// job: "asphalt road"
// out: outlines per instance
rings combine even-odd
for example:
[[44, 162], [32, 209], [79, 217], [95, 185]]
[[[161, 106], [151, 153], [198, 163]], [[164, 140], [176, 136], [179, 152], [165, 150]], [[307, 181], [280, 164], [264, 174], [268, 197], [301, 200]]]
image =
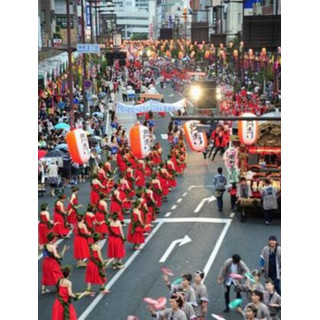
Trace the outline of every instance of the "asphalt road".
[[[218, 273], [224, 261], [235, 253], [240, 254], [242, 258], [251, 269], [257, 268], [260, 254], [262, 249], [266, 244], [270, 235], [276, 235], [280, 243], [280, 221], [276, 220], [271, 226], [264, 226], [262, 216], [255, 216], [250, 218], [244, 223], [240, 223], [237, 218], [230, 209], [229, 195], [225, 192], [224, 199], [224, 212], [220, 214], [217, 210], [216, 201], [204, 202], [201, 208], [195, 212], [202, 200], [212, 196], [212, 178], [218, 166], [224, 166], [221, 157], [217, 156], [215, 162], [211, 162], [205, 167], [202, 155], [190, 151], [188, 157], [187, 168], [184, 175], [178, 178], [178, 186], [168, 196], [169, 201], [162, 206], [158, 221], [142, 250], [138, 252], [132, 250], [131, 244], [126, 244], [127, 254], [125, 261], [126, 267], [120, 271], [115, 271], [109, 268], [107, 270], [108, 286], [111, 292], [108, 296], [85, 297], [78, 302], [74, 303], [79, 319], [91, 319], [98, 320], [103, 319], [126, 320], [128, 315], [137, 315], [140, 320], [151, 319], [145, 304], [142, 300], [145, 296], [154, 297], [164, 296], [169, 298], [169, 290], [165, 287], [160, 270], [162, 266], [170, 268], [176, 274], [172, 279], [178, 278], [184, 273], [204, 269], [208, 271], [205, 281], [209, 293], [208, 319], [212, 318], [210, 313], [221, 314], [224, 308], [223, 289], [216, 281]], [[39, 302], [38, 306], [39, 320], [46, 320], [51, 318], [52, 305], [55, 298], [55, 293], [50, 293], [44, 296], [40, 294], [41, 282], [41, 256], [39, 256]], [[161, 142], [165, 155], [170, 144], [160, 136], [166, 133], [169, 120], [169, 115], [165, 118], [156, 118], [156, 139]], [[84, 291], [86, 287], [84, 280], [85, 268], [78, 269], [74, 268], [71, 277], [74, 292]], [[192, 241], [181, 246], [176, 245], [163, 263], [159, 262], [173, 241], [183, 238], [187, 235]], [[76, 265], [73, 256], [73, 235], [72, 238], [63, 241], [59, 246], [67, 243], [71, 248], [66, 254], [62, 264]], [[85, 204], [89, 202], [89, 182], [80, 185], [79, 199], [81, 203]], [[169, 96], [173, 93], [168, 89], [158, 90], [164, 94], [166, 102], [174, 102], [181, 99], [180, 95]], [[243, 319], [238, 313], [232, 312], [222, 316], [229, 320]], [[47, 197], [39, 198], [39, 203], [48, 202], [51, 213], [53, 207], [54, 199]], [[106, 257], [106, 246], [105, 242], [101, 253]], [[236, 296], [232, 291], [231, 298]]]

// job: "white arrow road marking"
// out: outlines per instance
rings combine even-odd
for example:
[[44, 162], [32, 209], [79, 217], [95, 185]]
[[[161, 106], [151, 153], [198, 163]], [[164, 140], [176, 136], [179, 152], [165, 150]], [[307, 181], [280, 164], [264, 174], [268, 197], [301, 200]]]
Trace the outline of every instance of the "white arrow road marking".
[[214, 188], [214, 186], [212, 185], [205, 185], [201, 186], [190, 186], [188, 189], [189, 191], [194, 188]]
[[173, 241], [168, 248], [164, 254], [159, 261], [161, 263], [165, 262], [169, 255], [176, 245], [177, 244], [180, 242], [180, 243], [179, 247], [183, 245], [192, 241], [192, 240], [188, 235], [184, 235], [186, 236], [182, 239], [178, 239]]
[[208, 201], [209, 204], [211, 202], [217, 199], [213, 196], [210, 196], [212, 197], [202, 199], [201, 201], [195, 210], [194, 213], [198, 213], [206, 201]]
[[[125, 271], [140, 253], [138, 249], [136, 252], [134, 252], [124, 265], [124, 268], [118, 271], [115, 275], [108, 283], [104, 288], [108, 290], [109, 290]], [[79, 320], [85, 320], [87, 317], [105, 295], [101, 293], [99, 293], [99, 294], [81, 315], [78, 319]], [[142, 250], [145, 246], [159, 229], [163, 223], [164, 222], [160, 222], [152, 231], [146, 240], [144, 244], [140, 245]]]

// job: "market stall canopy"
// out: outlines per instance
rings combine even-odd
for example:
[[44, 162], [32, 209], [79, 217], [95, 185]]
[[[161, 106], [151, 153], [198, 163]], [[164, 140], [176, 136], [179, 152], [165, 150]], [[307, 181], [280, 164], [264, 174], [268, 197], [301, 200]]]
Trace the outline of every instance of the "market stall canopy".
[[142, 93], [144, 94], [140, 94], [140, 98], [147, 99], [160, 100], [164, 97], [163, 96], [162, 94], [156, 94], [146, 93]]
[[181, 99], [181, 100], [175, 103], [162, 103], [158, 101], [152, 100], [150, 100], [142, 104], [136, 105], [129, 105], [119, 102], [117, 104], [117, 108], [116, 112], [119, 113], [125, 113], [132, 114], [151, 111], [154, 112], [176, 112], [184, 107], [185, 107], [186, 101], [185, 99]]

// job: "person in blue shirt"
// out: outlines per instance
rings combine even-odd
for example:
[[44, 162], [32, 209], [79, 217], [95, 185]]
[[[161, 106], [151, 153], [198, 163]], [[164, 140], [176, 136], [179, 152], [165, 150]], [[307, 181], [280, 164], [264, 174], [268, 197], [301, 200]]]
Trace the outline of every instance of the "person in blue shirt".
[[223, 169], [220, 167], [219, 166], [217, 170], [218, 174], [215, 175], [213, 179], [213, 183], [215, 190], [215, 196], [217, 200], [218, 211], [221, 212], [222, 212], [223, 208], [223, 196], [225, 189], [226, 191], [227, 180], [225, 176], [223, 174], [222, 176]]

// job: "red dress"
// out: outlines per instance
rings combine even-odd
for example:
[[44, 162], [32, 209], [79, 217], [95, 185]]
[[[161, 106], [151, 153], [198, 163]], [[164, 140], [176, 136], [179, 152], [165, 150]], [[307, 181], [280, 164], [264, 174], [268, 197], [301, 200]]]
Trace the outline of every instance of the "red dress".
[[120, 227], [111, 226], [109, 227], [111, 231], [109, 234], [108, 244], [107, 253], [108, 258], [114, 258], [121, 259], [125, 257], [126, 253], [125, 249], [124, 242], [121, 237]]
[[122, 208], [122, 204], [126, 197], [124, 192], [121, 190], [119, 190], [119, 195], [120, 203], [117, 199], [115, 195], [116, 194], [112, 194], [111, 198], [111, 202], [110, 207], [111, 214], [114, 213], [118, 213], [118, 219], [122, 221], [124, 220], [124, 218]]
[[155, 165], [156, 165], [160, 164], [162, 160], [161, 158], [161, 154], [156, 150], [153, 154], [153, 161]]
[[159, 173], [158, 172], [157, 177], [160, 182], [162, 190], [163, 195], [166, 196], [168, 195], [169, 191], [169, 180], [166, 176], [165, 174]]
[[127, 166], [121, 154], [120, 153], [119, 151], [116, 157], [116, 160], [118, 168], [119, 168], [120, 172], [125, 172], [127, 168]]
[[156, 205], [159, 209], [162, 205], [162, 192], [160, 191], [158, 183], [151, 183], [151, 188], [153, 192], [153, 197], [156, 202]]
[[42, 285], [47, 286], [55, 286], [57, 283], [59, 279], [63, 277], [63, 275], [60, 269], [60, 265], [57, 259], [53, 257], [55, 256], [45, 248], [43, 252], [42, 276]]
[[[142, 214], [142, 219], [144, 223], [146, 226], [144, 229], [144, 232], [148, 232], [151, 231], [151, 227], [150, 224], [152, 220], [152, 212], [150, 212], [145, 198], [143, 198], [141, 202], [142, 206], [142, 208], [146, 208], [147, 206], [147, 209], [141, 209], [140, 211]], [[150, 226], [147, 226], [148, 224]]]
[[138, 187], [144, 187], [145, 185], [145, 174], [141, 168], [137, 168], [135, 171], [135, 179], [137, 179], [135, 183]]
[[[99, 269], [95, 262], [90, 257], [86, 268], [85, 281], [87, 283], [93, 284], [97, 284], [101, 285], [106, 283], [107, 279], [105, 275], [105, 271], [104, 268], [101, 268], [102, 273], [103, 271], [104, 277], [101, 277], [100, 273], [99, 275]], [[92, 249], [93, 256], [95, 259], [99, 260], [97, 251], [93, 251]]]
[[[130, 189], [126, 183], [119, 183], [120, 193], [123, 193], [125, 198], [124, 199], [122, 203], [122, 208], [126, 210], [130, 210], [132, 208], [131, 197], [133, 197], [135, 194], [134, 190]], [[123, 198], [123, 195], [122, 196]]]
[[40, 213], [40, 221], [38, 225], [38, 240], [40, 245], [46, 244], [48, 242], [47, 237], [47, 235], [50, 231], [51, 233], [51, 228], [48, 227], [48, 220], [46, 215]]
[[93, 232], [94, 230], [94, 222], [95, 216], [90, 216], [90, 215], [86, 213], [84, 220], [85, 223], [87, 227], [88, 231]]
[[148, 164], [146, 164], [145, 171], [145, 176], [150, 177], [152, 174], [152, 167]]
[[89, 258], [90, 255], [89, 250], [88, 238], [89, 234], [85, 232], [85, 230], [81, 228], [79, 230], [78, 226], [75, 230], [74, 245], [74, 257], [76, 260], [80, 260], [84, 259]]
[[169, 179], [169, 186], [171, 187], [175, 187], [177, 186], [177, 182], [175, 177], [175, 173], [176, 171], [174, 165], [175, 164], [169, 164], [171, 165], [166, 164], [166, 166], [165, 166], [168, 171], [171, 176], [172, 174], [173, 179]]
[[[58, 295], [62, 298], [64, 302], [70, 301], [69, 308], [69, 320], [77, 320], [77, 317], [76, 312], [74, 307], [71, 303], [71, 298], [68, 293], [68, 289], [67, 287], [63, 287], [59, 285]], [[66, 319], [64, 315], [64, 308], [63, 306], [58, 299], [57, 297], [53, 305], [52, 318], [52, 320], [64, 320]]]
[[154, 199], [154, 192], [151, 190], [147, 190], [144, 196], [144, 198], [146, 201], [148, 207], [148, 211], [151, 217], [151, 221], [154, 221], [156, 218], [156, 210], [155, 205], [152, 200], [151, 198], [151, 194]]
[[90, 201], [91, 205], [97, 205], [100, 199], [99, 192], [100, 192], [100, 188], [99, 184], [95, 183], [97, 184], [91, 184], [91, 186]]
[[72, 209], [71, 211], [67, 218], [68, 223], [75, 225], [77, 222], [77, 212], [74, 208], [73, 210], [72, 207], [73, 206], [78, 206], [79, 204], [79, 202], [77, 196], [73, 197], [71, 196], [69, 204], [67, 208], [68, 212], [71, 208]]
[[[134, 211], [132, 214], [132, 218], [128, 228], [127, 241], [136, 244], [141, 244], [145, 242], [144, 236], [143, 234], [144, 230], [142, 226], [140, 224], [140, 220], [139, 222], [138, 216]], [[134, 230], [133, 229], [133, 224], [138, 224]], [[141, 213], [140, 209], [139, 212]]]
[[59, 204], [56, 202], [54, 209], [53, 222], [56, 223], [56, 222], [58, 223], [54, 225], [53, 232], [58, 235], [60, 236], [64, 236], [68, 235], [69, 231], [67, 224], [67, 217], [61, 212], [64, 211], [65, 211], [64, 206], [61, 202], [59, 207]]
[[95, 232], [100, 233], [103, 238], [108, 232], [108, 229], [105, 221], [106, 217], [106, 213], [104, 212], [104, 208], [102, 208], [99, 204], [99, 211], [97, 211], [94, 218], [95, 222]]

